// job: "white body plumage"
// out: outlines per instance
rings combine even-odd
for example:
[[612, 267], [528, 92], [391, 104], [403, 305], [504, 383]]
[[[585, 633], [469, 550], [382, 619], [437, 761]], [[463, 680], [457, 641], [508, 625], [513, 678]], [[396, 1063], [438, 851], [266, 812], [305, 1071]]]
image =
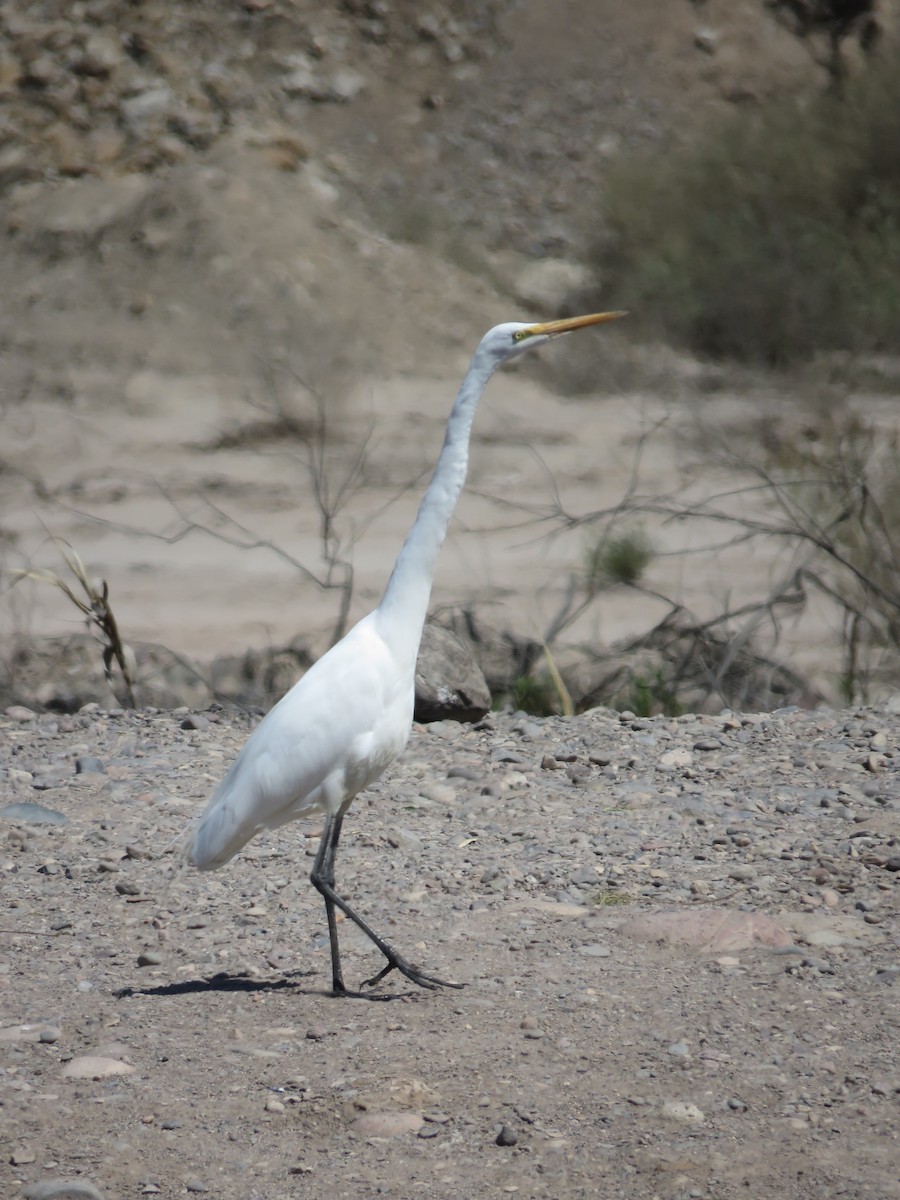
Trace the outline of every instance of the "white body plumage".
[[389, 649], [378, 629], [378, 610], [363, 618], [341, 641], [316, 662], [259, 724], [215, 792], [196, 831], [190, 853], [191, 863], [202, 870], [217, 868], [236, 855], [255, 834], [320, 811], [330, 816], [347, 807], [355, 795], [376, 780], [405, 747], [411, 729], [414, 701], [413, 679], [399, 676]]

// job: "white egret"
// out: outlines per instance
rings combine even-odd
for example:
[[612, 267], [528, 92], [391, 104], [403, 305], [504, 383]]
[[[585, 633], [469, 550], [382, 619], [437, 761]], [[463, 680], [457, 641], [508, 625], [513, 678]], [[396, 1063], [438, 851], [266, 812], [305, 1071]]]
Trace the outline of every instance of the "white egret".
[[395, 968], [420, 987], [455, 986], [419, 969], [399, 955], [335, 890], [335, 858], [344, 815], [355, 796], [375, 780], [404, 749], [412, 726], [416, 661], [438, 555], [466, 476], [470, 433], [477, 404], [492, 373], [505, 361], [555, 336], [615, 319], [624, 313], [608, 312], [536, 324], [506, 323], [494, 327], [482, 338], [461, 386], [449, 418], [437, 466], [379, 604], [303, 675], [252, 733], [207, 806], [185, 849], [190, 863], [202, 870], [217, 868], [233, 858], [256, 833], [317, 812], [324, 814], [324, 828], [310, 880], [324, 898], [330, 941], [334, 993], [359, 996], [345, 987], [340, 958], [335, 909], [339, 909], [369, 937], [386, 959], [386, 966], [363, 986], [373, 986]]

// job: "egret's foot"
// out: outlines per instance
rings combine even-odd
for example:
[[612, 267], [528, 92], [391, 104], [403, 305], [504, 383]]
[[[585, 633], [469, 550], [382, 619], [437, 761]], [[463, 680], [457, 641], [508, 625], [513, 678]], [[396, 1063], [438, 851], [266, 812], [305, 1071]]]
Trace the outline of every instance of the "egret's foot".
[[361, 991], [350, 989], [345, 986], [332, 988], [332, 995], [337, 998], [348, 999], [362, 999], [368, 1001], [384, 1002], [412, 997], [413, 993], [409, 992], [397, 993], [374, 993], [370, 991]]
[[362, 981], [361, 987], [374, 987], [392, 971], [399, 970], [408, 980], [425, 989], [434, 990], [443, 987], [449, 987], [459, 989], [463, 988], [464, 984], [444, 980], [424, 972], [395, 953], [388, 955], [388, 963], [380, 972], [370, 979]]
[[370, 991], [355, 990], [347, 987], [341, 977], [334, 977], [332, 984], [332, 995], [337, 998], [352, 999], [363, 999], [367, 1001], [375, 1001], [384, 1002], [399, 999], [411, 998], [413, 993], [409, 992], [397, 993], [374, 993]]

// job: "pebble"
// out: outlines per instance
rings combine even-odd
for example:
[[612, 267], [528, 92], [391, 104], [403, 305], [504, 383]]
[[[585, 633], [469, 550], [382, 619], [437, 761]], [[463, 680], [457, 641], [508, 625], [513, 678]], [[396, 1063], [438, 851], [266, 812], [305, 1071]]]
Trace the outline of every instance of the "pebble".
[[658, 760], [661, 767], [671, 769], [688, 766], [692, 764], [694, 760], [694, 756], [691, 751], [686, 748], [676, 748], [663, 753]]
[[5, 715], [9, 720], [19, 723], [25, 723], [34, 720], [37, 714], [32, 710], [22, 705], [11, 705], [5, 709]]
[[502, 1124], [499, 1131], [496, 1136], [495, 1141], [498, 1146], [508, 1147], [515, 1146], [518, 1142], [518, 1135], [514, 1130], [505, 1124]]
[[96, 756], [86, 755], [82, 755], [75, 758], [75, 769], [77, 774], [93, 773], [97, 774], [101, 774], [105, 773], [105, 766], [102, 760]]
[[841, 947], [854, 942], [854, 937], [829, 928], [808, 930], [803, 936], [803, 940], [809, 945], [823, 947]]
[[103, 1194], [94, 1184], [80, 1177], [79, 1179], [55, 1179], [36, 1182], [26, 1187], [23, 1192], [24, 1200], [104, 1200]]
[[128, 859], [139, 860], [145, 860], [153, 858], [152, 852], [142, 847], [132, 844], [127, 844], [125, 850], [125, 854]]
[[144, 950], [137, 957], [137, 963], [138, 967], [158, 966], [164, 962], [164, 956], [160, 952], [151, 950]]
[[738, 882], [753, 882], [757, 877], [758, 873], [755, 867], [747, 865], [738, 865], [730, 870], [729, 877]]
[[593, 865], [579, 868], [571, 877], [571, 883], [581, 886], [595, 886], [598, 882], [599, 878], [597, 870]]
[[482, 780], [484, 772], [482, 766], [454, 765], [449, 768], [446, 774], [448, 779], [459, 779], [465, 781], [474, 782]]
[[97, 1080], [134, 1073], [135, 1067], [120, 1060], [101, 1056], [79, 1056], [71, 1060], [63, 1066], [61, 1073], [64, 1078], [76, 1080]]
[[383, 1113], [367, 1112], [353, 1121], [350, 1127], [353, 1132], [361, 1136], [391, 1138], [417, 1132], [425, 1125], [424, 1117], [419, 1114], [410, 1112], [389, 1112]]
[[816, 970], [823, 974], [834, 974], [835, 970], [833, 966], [825, 960], [804, 956], [799, 964], [803, 967], [808, 967]]
[[660, 1110], [663, 1117], [675, 1121], [686, 1124], [701, 1124], [705, 1122], [706, 1118], [702, 1110], [693, 1103], [678, 1101], [664, 1101]]
[[61, 825], [67, 824], [68, 818], [62, 813], [37, 803], [27, 802], [17, 802], [0, 808], [0, 818], [13, 822], [22, 822], [34, 824]]

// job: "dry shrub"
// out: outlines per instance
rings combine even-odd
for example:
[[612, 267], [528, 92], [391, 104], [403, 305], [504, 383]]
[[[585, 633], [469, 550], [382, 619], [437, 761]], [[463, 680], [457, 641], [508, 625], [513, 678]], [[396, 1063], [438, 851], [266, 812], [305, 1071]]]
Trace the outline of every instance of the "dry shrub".
[[598, 253], [605, 293], [635, 311], [632, 325], [675, 340], [700, 354], [770, 364], [802, 361], [827, 348], [872, 351], [894, 348], [900, 319], [900, 53], [886, 51], [863, 75], [849, 82], [842, 97], [784, 98], [752, 112], [740, 111], [684, 148], [626, 159], [612, 169], [604, 202], [609, 228]]

